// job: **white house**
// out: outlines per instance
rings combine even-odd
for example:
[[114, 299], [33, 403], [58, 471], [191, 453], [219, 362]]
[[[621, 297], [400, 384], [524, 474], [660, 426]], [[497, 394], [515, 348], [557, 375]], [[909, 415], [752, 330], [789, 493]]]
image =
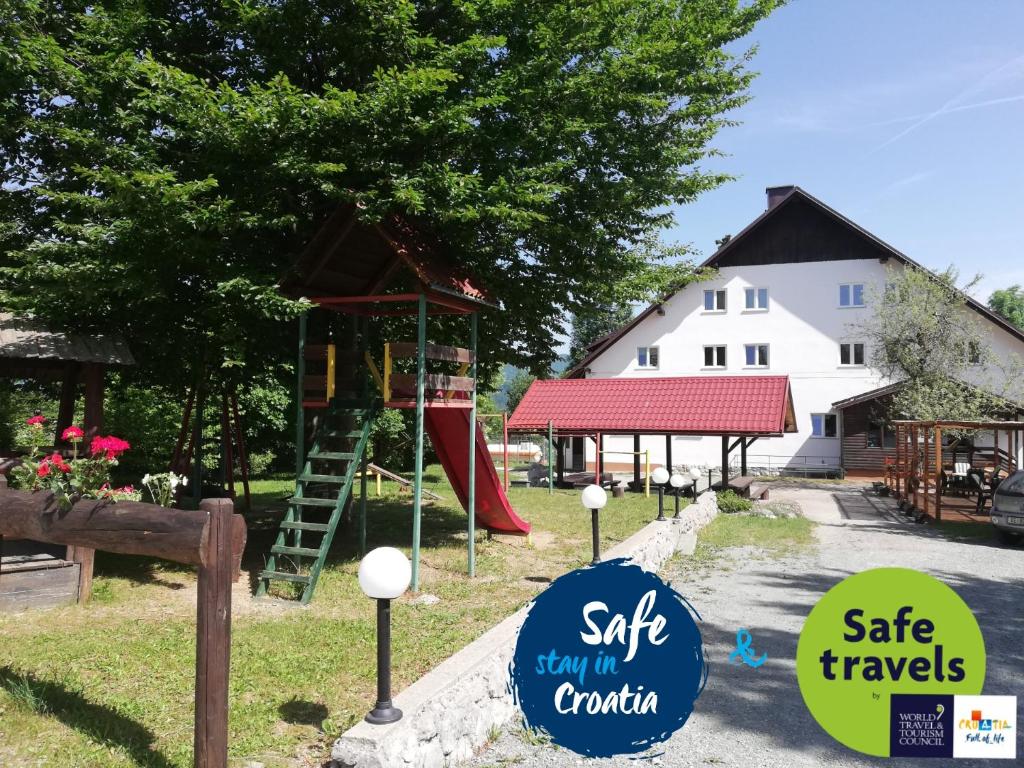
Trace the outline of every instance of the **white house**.
[[[659, 304], [648, 307], [624, 327], [595, 343], [570, 377], [596, 378], [784, 374], [790, 378], [798, 432], [759, 440], [750, 449], [749, 464], [756, 468], [842, 467], [876, 472], [895, 447], [892, 433], [872, 416], [871, 403], [886, 394], [885, 386], [894, 384], [868, 365], [871, 350], [856, 328], [868, 317], [870, 297], [887, 282], [887, 268], [924, 268], [798, 187], [769, 187], [767, 210], [704, 262], [717, 271], [711, 280], [688, 285]], [[981, 317], [996, 356], [1024, 355], [1024, 333], [969, 297], [966, 310]], [[718, 437], [672, 437], [672, 464], [710, 466], [720, 465], [721, 442]], [[595, 445], [584, 438], [572, 438], [565, 454], [566, 467], [577, 470], [595, 461]], [[653, 460], [664, 462], [667, 449], [664, 437], [642, 437], [641, 449], [650, 449]], [[631, 438], [608, 438], [606, 450], [633, 450]]]

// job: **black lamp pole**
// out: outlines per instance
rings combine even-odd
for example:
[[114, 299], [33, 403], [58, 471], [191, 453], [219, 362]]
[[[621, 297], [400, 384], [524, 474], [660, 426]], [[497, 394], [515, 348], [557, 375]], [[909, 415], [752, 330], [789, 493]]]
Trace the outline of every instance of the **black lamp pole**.
[[601, 562], [600, 551], [599, 520], [599, 509], [591, 509], [592, 517], [593, 560], [591, 564], [596, 565]]
[[658, 485], [658, 514], [657, 521], [665, 521], [666, 519], [664, 512], [664, 488], [662, 485]]
[[680, 518], [680, 488], [674, 488], [674, 519]]
[[365, 716], [365, 720], [373, 724], [386, 724], [396, 722], [402, 718], [402, 711], [393, 706], [391, 692], [391, 600], [378, 598], [377, 603], [377, 701], [374, 709]]

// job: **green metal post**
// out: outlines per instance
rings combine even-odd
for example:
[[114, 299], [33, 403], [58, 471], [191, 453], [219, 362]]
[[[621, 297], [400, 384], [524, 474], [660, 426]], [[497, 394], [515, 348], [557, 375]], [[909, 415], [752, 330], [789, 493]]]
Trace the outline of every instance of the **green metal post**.
[[469, 425], [468, 478], [467, 504], [468, 520], [468, 573], [471, 578], [475, 575], [475, 470], [476, 446], [477, 418], [477, 358], [478, 315], [474, 312], [470, 316], [470, 350], [471, 354], [470, 375], [473, 380], [473, 386], [470, 394], [471, 402]]
[[363, 451], [361, 462], [360, 498], [359, 513], [359, 541], [360, 555], [363, 556], [366, 552], [367, 506], [367, 468], [368, 470], [367, 446]]
[[425, 393], [425, 356], [427, 305], [425, 293], [419, 295], [418, 310], [417, 371], [415, 453], [412, 564], [412, 591], [419, 592], [419, 565], [421, 526], [421, 509], [424, 439]]
[[553, 469], [553, 421], [549, 419], [547, 437], [548, 445], [547, 455], [548, 475], [549, 495], [553, 493], [554, 488]]
[[305, 432], [303, 398], [304, 394], [305, 360], [305, 350], [307, 326], [307, 316], [304, 312], [299, 319], [299, 333], [298, 346], [296, 396], [296, 478], [303, 473], [305, 462]]

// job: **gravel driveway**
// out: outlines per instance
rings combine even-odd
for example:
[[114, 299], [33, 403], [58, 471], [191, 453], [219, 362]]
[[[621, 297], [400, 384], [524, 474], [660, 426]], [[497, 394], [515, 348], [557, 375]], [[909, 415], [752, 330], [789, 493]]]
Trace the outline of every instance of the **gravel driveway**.
[[[650, 764], [670, 766], [804, 767], [819, 766], [916, 765], [933, 768], [948, 762], [958, 768], [1008, 765], [1010, 761], [878, 759], [863, 756], [837, 744], [817, 725], [805, 707], [796, 682], [794, 653], [805, 616], [823, 593], [850, 573], [881, 566], [903, 566], [930, 573], [954, 588], [973, 609], [986, 639], [987, 663], [986, 694], [1024, 695], [1024, 548], [1001, 548], [988, 539], [954, 541], [900, 518], [890, 500], [866, 495], [859, 487], [845, 485], [826, 489], [773, 488], [772, 499], [798, 502], [806, 516], [817, 522], [818, 547], [803, 554], [778, 560], [759, 559], [734, 549], [729, 569], [688, 577], [677, 571], [665, 574], [703, 616], [702, 631], [711, 664], [709, 682], [686, 726], [652, 753]], [[634, 758], [591, 760], [548, 745], [527, 744], [517, 723], [468, 765], [483, 766], [637, 766]], [[755, 652], [769, 654], [769, 661], [759, 669], [728, 663], [728, 654], [735, 646], [735, 632], [741, 625], [751, 630]]]

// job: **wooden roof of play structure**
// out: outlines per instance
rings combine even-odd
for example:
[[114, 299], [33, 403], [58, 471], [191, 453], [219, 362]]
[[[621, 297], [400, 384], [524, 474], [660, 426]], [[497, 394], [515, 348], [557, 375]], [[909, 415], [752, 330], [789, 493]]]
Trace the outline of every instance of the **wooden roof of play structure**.
[[69, 364], [77, 363], [111, 365], [131, 365], [135, 362], [123, 338], [115, 334], [86, 335], [52, 331], [36, 320], [16, 317], [10, 313], [0, 313], [0, 372], [35, 378], [47, 378], [47, 373], [59, 373]]
[[[484, 306], [494, 306], [494, 301], [484, 287], [465, 270], [455, 266], [447, 259], [442, 242], [425, 228], [395, 214], [378, 223], [361, 221], [356, 205], [346, 204], [339, 207], [322, 226], [281, 283], [282, 292], [291, 296], [303, 296], [320, 305], [352, 313], [368, 314], [371, 306], [378, 302], [392, 302], [400, 297], [414, 298], [405, 294], [386, 293], [386, 289], [402, 285], [402, 278], [406, 277], [405, 287], [426, 294], [429, 302], [455, 312], [475, 311]], [[398, 314], [373, 311], [372, 314]]]
[[545, 431], [550, 420], [553, 429], [561, 435], [578, 434], [663, 434], [686, 435], [778, 436], [797, 431], [789, 380], [786, 376], [753, 376], [701, 376], [538, 380], [532, 383], [508, 423], [508, 430], [518, 432]]

